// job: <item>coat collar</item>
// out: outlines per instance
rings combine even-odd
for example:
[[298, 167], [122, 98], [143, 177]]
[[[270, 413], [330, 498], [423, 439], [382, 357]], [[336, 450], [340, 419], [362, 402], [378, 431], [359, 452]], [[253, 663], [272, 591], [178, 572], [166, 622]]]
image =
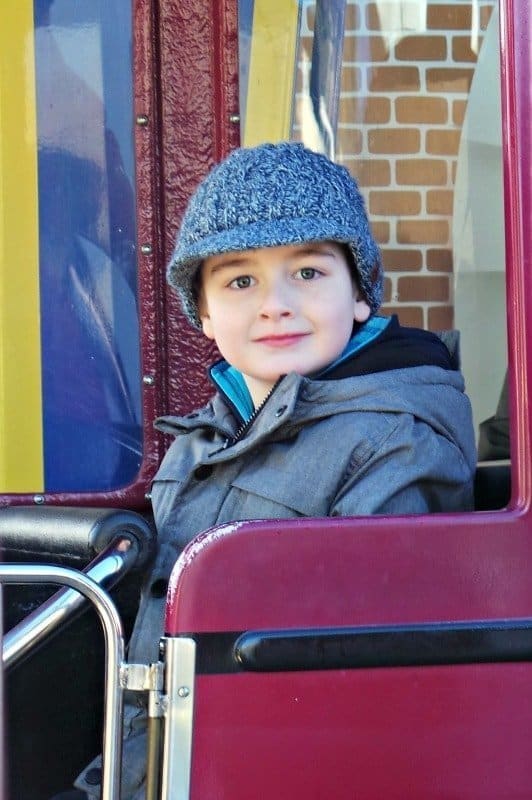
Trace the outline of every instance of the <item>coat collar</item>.
[[[210, 378], [227, 403], [231, 406], [242, 422], [249, 420], [254, 412], [255, 408], [250, 394], [243, 376], [239, 371], [224, 360], [215, 363], [209, 370]], [[385, 331], [391, 321], [390, 317], [373, 316], [366, 323], [358, 328], [338, 358], [322, 370], [309, 377], [319, 379], [327, 377], [328, 373], [367, 347]]]

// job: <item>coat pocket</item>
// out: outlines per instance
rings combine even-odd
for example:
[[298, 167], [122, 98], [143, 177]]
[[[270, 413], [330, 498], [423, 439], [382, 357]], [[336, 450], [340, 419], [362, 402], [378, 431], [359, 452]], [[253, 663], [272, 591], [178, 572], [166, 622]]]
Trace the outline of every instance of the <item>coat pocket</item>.
[[244, 514], [250, 518], [275, 518], [301, 516], [321, 517], [327, 516], [332, 496], [331, 486], [324, 475], [318, 480], [318, 465], [314, 463], [298, 464], [297, 469], [281, 469], [265, 464], [253, 470], [242, 470], [231, 482], [231, 486], [240, 491], [239, 502], [244, 506], [240, 510], [239, 519]]

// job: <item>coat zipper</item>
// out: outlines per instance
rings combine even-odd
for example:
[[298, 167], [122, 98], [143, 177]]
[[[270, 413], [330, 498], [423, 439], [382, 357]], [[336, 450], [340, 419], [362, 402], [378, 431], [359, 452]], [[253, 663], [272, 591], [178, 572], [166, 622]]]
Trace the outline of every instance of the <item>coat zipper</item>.
[[258, 407], [256, 407], [250, 417], [244, 422], [241, 425], [233, 437], [226, 439], [222, 447], [211, 453], [210, 456], [212, 456], [228, 448], [228, 447], [233, 446], [245, 436], [281, 382], [284, 376], [280, 376], [276, 381]]

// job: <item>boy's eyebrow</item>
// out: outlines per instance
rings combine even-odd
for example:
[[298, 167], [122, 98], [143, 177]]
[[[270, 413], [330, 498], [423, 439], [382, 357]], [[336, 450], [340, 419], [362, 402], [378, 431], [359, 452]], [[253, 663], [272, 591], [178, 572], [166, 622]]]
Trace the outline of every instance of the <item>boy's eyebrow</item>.
[[249, 263], [252, 259], [243, 254], [241, 255], [234, 255], [228, 256], [219, 261], [214, 264], [209, 265], [209, 270], [210, 274], [212, 274], [219, 270], [227, 268], [236, 267]]
[[[227, 257], [220, 256], [220, 260], [213, 264], [209, 265], [209, 273], [213, 274], [222, 269], [238, 267], [253, 263], [253, 249], [242, 253], [227, 254]], [[293, 249], [288, 258], [293, 259], [307, 256], [320, 255], [335, 257], [336, 253], [334, 249], [328, 247], [327, 243], [310, 243], [312, 244], [292, 245]]]
[[335, 256], [336, 252], [325, 243], [314, 243], [316, 244], [300, 245], [295, 245], [295, 252], [293, 253], [293, 257], [297, 257], [311, 255], [318, 255]]

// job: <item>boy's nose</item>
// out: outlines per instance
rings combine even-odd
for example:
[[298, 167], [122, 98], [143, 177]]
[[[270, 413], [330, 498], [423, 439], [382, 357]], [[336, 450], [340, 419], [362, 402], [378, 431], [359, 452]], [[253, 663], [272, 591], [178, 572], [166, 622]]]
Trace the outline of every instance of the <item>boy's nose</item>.
[[287, 287], [283, 285], [275, 283], [270, 286], [265, 290], [259, 310], [260, 316], [273, 319], [292, 316], [294, 313], [293, 303], [291, 299], [291, 294]]

